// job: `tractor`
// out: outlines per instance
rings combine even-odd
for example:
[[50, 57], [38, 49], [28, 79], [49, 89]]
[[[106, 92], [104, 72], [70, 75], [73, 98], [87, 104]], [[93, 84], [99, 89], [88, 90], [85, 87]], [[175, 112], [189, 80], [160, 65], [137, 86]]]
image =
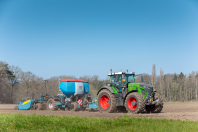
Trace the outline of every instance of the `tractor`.
[[[112, 69], [110, 69], [111, 73], [107, 75], [110, 76], [109, 81], [106, 85], [99, 89], [97, 93], [97, 101], [98, 109], [102, 112], [106, 112], [110, 113], [115, 112], [122, 112], [127, 111], [134, 114], [145, 112], [145, 111], [149, 113], [160, 113], [163, 107], [163, 101], [160, 95], [157, 95], [155, 90], [153, 90], [153, 86], [149, 85], [150, 84], [139, 83], [135, 83], [135, 77], [139, 76], [134, 74], [136, 73], [134, 72], [129, 73], [127, 68], [127, 72], [124, 72], [112, 73]], [[140, 73], [142, 82], [143, 82], [143, 77]]]

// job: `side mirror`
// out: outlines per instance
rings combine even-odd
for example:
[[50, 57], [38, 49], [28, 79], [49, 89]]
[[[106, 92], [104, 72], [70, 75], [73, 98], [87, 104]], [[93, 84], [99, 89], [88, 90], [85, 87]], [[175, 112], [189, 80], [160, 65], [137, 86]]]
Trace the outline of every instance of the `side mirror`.
[[143, 83], [143, 76], [141, 74], [141, 80]]
[[117, 75], [116, 78], [116, 82], [119, 82], [119, 79]]

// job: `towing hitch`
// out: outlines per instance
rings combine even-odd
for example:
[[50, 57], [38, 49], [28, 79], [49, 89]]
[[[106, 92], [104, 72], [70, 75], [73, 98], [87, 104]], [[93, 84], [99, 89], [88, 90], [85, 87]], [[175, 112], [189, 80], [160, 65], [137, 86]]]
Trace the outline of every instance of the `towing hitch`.
[[147, 105], [153, 105], [161, 100], [159, 99], [161, 98], [158, 99], [154, 101], [147, 101], [149, 102], [145, 104]]

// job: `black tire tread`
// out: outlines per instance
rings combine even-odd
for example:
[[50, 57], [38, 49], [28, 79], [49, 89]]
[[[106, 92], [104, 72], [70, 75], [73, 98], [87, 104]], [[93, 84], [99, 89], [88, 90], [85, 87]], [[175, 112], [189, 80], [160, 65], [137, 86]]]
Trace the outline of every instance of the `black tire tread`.
[[157, 94], [156, 96], [155, 94], [155, 99], [159, 99], [160, 97], [160, 101], [157, 102], [156, 107], [154, 110], [154, 111], [151, 112], [156, 113], [160, 113], [162, 111], [163, 107], [163, 100], [161, 96], [162, 95]]
[[101, 90], [98, 95], [97, 98], [97, 104], [99, 107], [100, 103], [99, 98], [98, 97], [103, 93], [107, 93], [110, 97], [111, 102], [110, 100], [111, 103], [110, 108], [106, 111], [104, 111], [99, 108], [100, 111], [103, 112], [113, 113], [114, 112], [117, 110], [115, 99], [114, 95], [108, 90], [106, 89], [102, 90]]
[[[142, 95], [136, 92], [132, 92], [134, 93], [130, 93], [126, 98], [125, 103], [126, 110], [130, 113], [135, 114], [141, 113], [145, 108], [145, 105], [144, 100]], [[136, 108], [139, 109], [134, 112], [130, 110], [127, 106], [128, 106], [127, 102], [128, 98], [132, 95], [136, 96], [139, 102], [139, 107]]]

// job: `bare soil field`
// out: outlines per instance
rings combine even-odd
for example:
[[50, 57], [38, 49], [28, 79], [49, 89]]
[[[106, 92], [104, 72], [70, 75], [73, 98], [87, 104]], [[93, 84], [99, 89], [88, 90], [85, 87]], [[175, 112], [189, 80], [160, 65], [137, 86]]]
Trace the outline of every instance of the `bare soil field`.
[[124, 113], [102, 113], [98, 111], [87, 111], [89, 110], [83, 111], [76, 111], [78, 112], [72, 111], [60, 111], [62, 110], [57, 111], [39, 110], [14, 110], [14, 108], [15, 104], [0, 104], [0, 113], [15, 113], [28, 114], [47, 115], [51, 115], [66, 116], [70, 116], [89, 117], [93, 117], [110, 118], [110, 119], [118, 117], [118, 118], [122, 118], [125, 115], [127, 115], [131, 117], [141, 117], [156, 118], [171, 119], [176, 120], [174, 119], [185, 120], [198, 121], [198, 103], [164, 103], [164, 107], [161, 113], [149, 113], [151, 114], [145, 113], [138, 114]]

